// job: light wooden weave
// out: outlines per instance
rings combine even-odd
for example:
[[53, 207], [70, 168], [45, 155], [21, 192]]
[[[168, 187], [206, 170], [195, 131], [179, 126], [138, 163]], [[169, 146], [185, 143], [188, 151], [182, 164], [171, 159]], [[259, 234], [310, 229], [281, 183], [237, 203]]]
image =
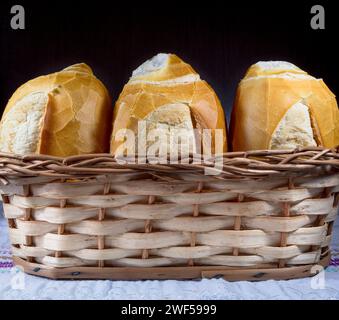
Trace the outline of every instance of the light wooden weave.
[[204, 169], [207, 165], [189, 163], [160, 165], [148, 164], [120, 164], [109, 154], [77, 156], [63, 159], [49, 156], [0, 154], [0, 178], [4, 212], [9, 224], [9, 231], [13, 255], [35, 265], [50, 268], [99, 267], [115, 267], [218, 266], [233, 267], [237, 270], [248, 268], [285, 268], [315, 264], [328, 255], [333, 222], [337, 214], [339, 186], [339, 155], [336, 150], [312, 148], [290, 151], [259, 151], [226, 153], [223, 157], [223, 171], [217, 175], [205, 175]]

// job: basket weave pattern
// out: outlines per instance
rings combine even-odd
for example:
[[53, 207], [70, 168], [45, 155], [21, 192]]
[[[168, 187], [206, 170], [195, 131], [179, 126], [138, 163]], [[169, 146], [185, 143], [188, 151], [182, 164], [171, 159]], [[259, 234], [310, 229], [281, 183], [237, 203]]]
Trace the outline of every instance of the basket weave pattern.
[[293, 151], [261, 151], [228, 153], [224, 155], [222, 173], [218, 175], [204, 175], [206, 165], [184, 164], [153, 165], [149, 164], [118, 164], [113, 156], [107, 154], [79, 156], [63, 159], [47, 156], [19, 156], [0, 153], [0, 175], [2, 196], [5, 216], [8, 220], [13, 255], [29, 262], [39, 264], [49, 268], [92, 267], [224, 266], [238, 268], [281, 268], [315, 264], [328, 255], [333, 222], [337, 214], [339, 186], [339, 154], [335, 150], [313, 148]]

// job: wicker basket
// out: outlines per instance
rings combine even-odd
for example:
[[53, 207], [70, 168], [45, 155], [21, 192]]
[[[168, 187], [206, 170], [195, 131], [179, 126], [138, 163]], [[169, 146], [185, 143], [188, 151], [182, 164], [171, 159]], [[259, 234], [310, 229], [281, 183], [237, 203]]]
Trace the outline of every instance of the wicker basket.
[[312, 275], [312, 266], [319, 264], [326, 266], [330, 256], [329, 247], [333, 222], [337, 213], [339, 186], [339, 150], [310, 148], [291, 151], [267, 151], [231, 152], [224, 155], [222, 172], [218, 175], [205, 175], [204, 170], [208, 164], [200, 165], [190, 163], [161, 165], [143, 164], [118, 164], [110, 154], [76, 156], [63, 159], [54, 157], [33, 155], [23, 156], [0, 154], [0, 182], [5, 216], [8, 220], [10, 237], [15, 264], [23, 267], [25, 272], [50, 278], [95, 279], [180, 279], [223, 277], [228, 280], [290, 279]]

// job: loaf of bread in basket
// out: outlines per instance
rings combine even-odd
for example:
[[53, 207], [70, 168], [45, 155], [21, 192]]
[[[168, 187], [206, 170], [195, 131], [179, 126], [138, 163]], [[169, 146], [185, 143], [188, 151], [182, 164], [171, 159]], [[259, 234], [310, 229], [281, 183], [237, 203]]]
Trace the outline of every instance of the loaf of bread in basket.
[[[164, 138], [168, 145], [168, 152], [174, 149], [173, 133], [175, 129], [180, 130], [187, 137], [192, 137], [188, 151], [193, 152], [208, 148], [215, 152], [215, 142], [218, 138], [219, 151], [223, 152], [227, 150], [226, 127], [223, 109], [215, 92], [205, 81], [201, 80], [199, 74], [189, 65], [173, 54], [158, 54], [134, 70], [130, 79], [123, 89], [115, 106], [113, 125], [113, 131], [111, 143], [111, 151], [114, 155], [123, 153], [125, 148], [129, 149], [131, 153], [143, 154], [149, 151], [154, 139], [146, 139], [144, 150], [138, 150], [137, 143], [141, 133], [140, 124], [144, 120], [145, 128], [145, 135], [151, 134], [152, 130], [163, 130]], [[135, 140], [131, 139], [129, 143], [124, 141], [123, 137], [125, 128], [135, 134], [139, 133]], [[210, 129], [211, 142], [203, 139], [198, 139], [203, 133], [203, 129]], [[192, 132], [196, 127], [197, 136]], [[217, 138], [215, 139], [216, 132], [218, 132]]]
[[9, 101], [4, 112], [0, 125], [0, 151], [18, 154], [27, 154], [34, 153], [58, 156], [66, 156], [90, 153], [99, 153], [108, 151], [112, 108], [108, 92], [104, 85], [94, 75], [90, 67], [83, 63], [71, 66], [58, 72], [38, 77], [29, 81], [17, 89]]
[[243, 80], [240, 82], [235, 100], [231, 123], [231, 130], [233, 150], [236, 151], [270, 149], [293, 149], [297, 147], [323, 146], [330, 148], [339, 145], [339, 111], [335, 96], [326, 85], [322, 79], [315, 78], [291, 63], [280, 61], [267, 61], [256, 63], [249, 68]]

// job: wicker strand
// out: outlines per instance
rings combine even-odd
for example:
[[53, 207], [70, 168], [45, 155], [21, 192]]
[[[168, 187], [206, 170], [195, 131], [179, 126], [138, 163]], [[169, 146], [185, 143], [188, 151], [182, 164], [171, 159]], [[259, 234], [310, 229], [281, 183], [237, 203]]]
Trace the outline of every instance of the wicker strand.
[[[11, 218], [8, 219], [8, 224], [9, 228], [16, 228], [16, 226], [15, 219]], [[1, 194], [2, 201], [3, 203], [8, 204], [10, 203], [9, 196], [4, 194]]]
[[[151, 233], [152, 231], [152, 220], [147, 219], [145, 222], [144, 231], [146, 233]], [[148, 259], [149, 257], [149, 250], [147, 249], [143, 249], [142, 252], [142, 259]], [[148, 198], [148, 204], [153, 204], [155, 201], [155, 196], [151, 195]]]
[[[287, 243], [287, 239], [288, 233], [286, 232], [281, 232], [280, 239], [280, 247], [286, 247]], [[283, 216], [285, 217], [289, 217], [290, 215], [290, 205], [288, 202], [284, 202], [283, 205]], [[279, 259], [278, 263], [278, 267], [281, 268], [285, 267], [286, 263], [286, 260], [284, 259]]]
[[[319, 250], [320, 248], [320, 252], [321, 256], [322, 256], [326, 255], [329, 251], [331, 249], [327, 246], [325, 247], [317, 246], [312, 246], [312, 250]], [[317, 217], [317, 221], [316, 221], [318, 226], [323, 226], [325, 223], [326, 217], [322, 215], [321, 215]], [[324, 188], [323, 197], [324, 198], [328, 198], [332, 193], [332, 188]], [[332, 234], [333, 221], [331, 222], [329, 222], [328, 227], [326, 232], [326, 236], [328, 236]], [[335, 196], [334, 198], [333, 207], [335, 206]]]
[[[285, 247], [287, 246], [287, 242], [288, 232], [281, 232], [280, 241], [280, 247]], [[290, 217], [290, 203], [288, 202], [283, 202], [283, 217]], [[286, 259], [279, 259], [278, 263], [278, 267], [281, 268], [285, 267], [286, 263]], [[288, 181], [288, 188], [289, 190], [294, 189], [294, 187], [293, 178], [289, 178]]]
[[[65, 224], [59, 224], [57, 232], [58, 235], [60, 235], [64, 234], [65, 230]], [[65, 208], [67, 204], [67, 199], [60, 199], [59, 207], [61, 208]], [[54, 257], [59, 258], [62, 256], [62, 251], [55, 251]], [[66, 182], [63, 180], [61, 180], [61, 182]]]
[[[234, 219], [234, 225], [233, 229], [236, 231], [242, 230], [241, 229], [241, 216], [236, 216]], [[239, 254], [239, 248], [233, 248], [232, 251], [233, 256], [238, 256]], [[239, 202], [243, 202], [244, 200], [244, 196], [243, 194], [239, 194], [237, 200]]]
[[[331, 222], [328, 222], [327, 236], [330, 236], [332, 234], [334, 225], [334, 221], [329, 221]], [[333, 209], [334, 208], [338, 208], [339, 202], [339, 193], [334, 193]], [[330, 252], [330, 248], [327, 246], [322, 249], [321, 256], [325, 256]]]
[[[195, 232], [191, 232], [190, 237], [190, 247], [195, 247], [196, 245], [196, 234]], [[199, 215], [199, 205], [197, 204], [193, 204], [193, 217], [198, 217]], [[199, 181], [201, 182], [198, 182], [198, 185], [196, 190], [195, 193], [201, 193], [201, 192], [203, 188], [203, 182]], [[192, 258], [188, 259], [188, 266], [194, 266], [194, 260], [195, 259]]]
[[[97, 238], [97, 244], [98, 250], [103, 250], [105, 247], [105, 237], [101, 235], [98, 235]], [[99, 210], [98, 217], [98, 221], [103, 221], [105, 218], [106, 209], [104, 208], [100, 208]], [[110, 183], [108, 182], [104, 184], [103, 195], [105, 195], [109, 194], [110, 190]], [[102, 268], [106, 265], [105, 264], [104, 260], [98, 260], [98, 267]]]
[[[25, 213], [23, 219], [25, 221], [30, 221], [31, 219], [31, 215], [32, 209], [30, 208], [25, 208]], [[32, 236], [25, 236], [26, 247], [27, 245], [28, 247], [33, 245], [33, 240]], [[24, 196], [26, 197], [30, 196], [30, 185], [24, 185], [23, 192], [24, 190]], [[34, 257], [28, 256], [27, 257], [27, 261], [30, 262], [34, 262]]]

